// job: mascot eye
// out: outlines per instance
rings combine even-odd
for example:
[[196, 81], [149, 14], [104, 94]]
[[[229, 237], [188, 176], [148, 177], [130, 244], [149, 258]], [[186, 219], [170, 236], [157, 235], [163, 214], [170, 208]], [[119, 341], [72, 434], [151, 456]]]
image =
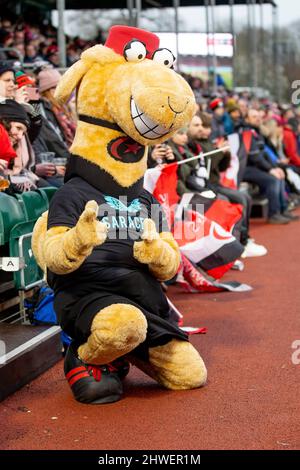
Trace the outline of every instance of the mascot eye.
[[146, 56], [147, 52], [145, 44], [137, 40], [133, 40], [126, 44], [126, 45], [124, 49], [124, 53], [123, 54], [126, 60], [126, 61], [133, 62], [138, 62], [144, 60]]
[[176, 59], [172, 52], [168, 49], [164, 48], [160, 48], [162, 49], [158, 49], [153, 53], [152, 60], [161, 64], [169, 68], [173, 68], [174, 63]]

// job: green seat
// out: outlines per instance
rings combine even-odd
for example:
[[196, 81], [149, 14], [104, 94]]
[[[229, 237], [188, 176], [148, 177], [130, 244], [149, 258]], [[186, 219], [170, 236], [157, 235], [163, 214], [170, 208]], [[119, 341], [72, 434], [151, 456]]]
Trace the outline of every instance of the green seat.
[[0, 246], [5, 244], [4, 239], [4, 225], [2, 215], [0, 211]]
[[11, 257], [23, 258], [25, 265], [24, 269], [13, 273], [14, 275], [15, 287], [19, 290], [27, 290], [42, 282], [43, 278], [43, 272], [38, 265], [32, 251], [31, 244], [32, 232], [36, 221], [27, 221], [14, 226], [10, 233], [9, 248]]
[[47, 197], [49, 204], [53, 196], [58, 189], [59, 188], [53, 187], [43, 187], [45, 188], [40, 188], [36, 191], [43, 193], [47, 196]]
[[14, 196], [19, 202], [19, 204], [22, 208], [26, 217], [27, 222], [32, 220], [35, 221], [42, 215], [42, 213], [48, 210], [49, 205], [47, 196], [43, 193], [39, 191], [28, 191], [21, 194], [15, 194]]
[[12, 196], [10, 196], [4, 193], [0, 193], [0, 245], [6, 244], [9, 240], [11, 231], [16, 224], [23, 222], [26, 220], [25, 214], [17, 200]]

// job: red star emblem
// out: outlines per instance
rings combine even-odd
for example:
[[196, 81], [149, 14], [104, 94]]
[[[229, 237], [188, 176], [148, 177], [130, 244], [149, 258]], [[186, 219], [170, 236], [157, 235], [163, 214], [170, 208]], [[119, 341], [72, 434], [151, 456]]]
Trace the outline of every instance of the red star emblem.
[[125, 155], [127, 153], [132, 153], [136, 155], [140, 149], [141, 147], [139, 143], [135, 142], [131, 144], [125, 144], [127, 148], [128, 149], [124, 151]]

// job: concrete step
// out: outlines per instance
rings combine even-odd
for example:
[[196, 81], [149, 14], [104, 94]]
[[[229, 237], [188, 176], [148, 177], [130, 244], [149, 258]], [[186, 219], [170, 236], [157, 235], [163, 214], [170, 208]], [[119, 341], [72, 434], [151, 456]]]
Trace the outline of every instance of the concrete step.
[[60, 338], [60, 327], [56, 326], [36, 326], [4, 323], [0, 323], [0, 401], [1, 401], [44, 372], [51, 367], [62, 358], [62, 344]]

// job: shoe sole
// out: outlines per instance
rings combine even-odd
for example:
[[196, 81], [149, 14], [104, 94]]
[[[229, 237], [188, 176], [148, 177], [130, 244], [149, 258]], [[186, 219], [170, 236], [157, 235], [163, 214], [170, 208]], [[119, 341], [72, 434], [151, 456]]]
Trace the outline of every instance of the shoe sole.
[[108, 398], [97, 399], [97, 400], [87, 403], [83, 403], [85, 404], [92, 405], [103, 404], [107, 404], [119, 401], [120, 399], [121, 401], [122, 396], [117, 395], [113, 395]]

